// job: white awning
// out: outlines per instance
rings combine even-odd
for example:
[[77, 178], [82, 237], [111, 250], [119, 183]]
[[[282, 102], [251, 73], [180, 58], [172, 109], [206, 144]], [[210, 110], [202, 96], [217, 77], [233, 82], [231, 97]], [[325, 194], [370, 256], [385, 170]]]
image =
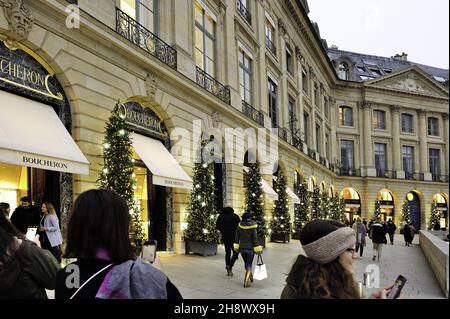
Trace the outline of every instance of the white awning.
[[359, 204], [345, 204], [345, 207], [350, 208], [360, 208], [361, 205]]
[[[263, 191], [267, 197], [273, 200], [277, 200], [278, 199], [278, 195], [268, 183], [262, 178], [261, 179], [261, 186]], [[243, 168], [246, 173], [249, 173], [249, 168], [244, 166]]]
[[29, 99], [0, 90], [0, 162], [17, 165], [70, 173], [89, 175], [89, 163], [88, 161], [68, 132], [52, 107]]
[[189, 189], [193, 188], [193, 181], [161, 142], [156, 140], [136, 133], [132, 133], [132, 145], [136, 152], [144, 162], [153, 175], [153, 184], [169, 187], [173, 187]]
[[287, 193], [290, 198], [291, 196], [292, 201], [296, 204], [300, 204], [300, 200], [298, 196], [295, 194], [291, 188], [287, 187]]

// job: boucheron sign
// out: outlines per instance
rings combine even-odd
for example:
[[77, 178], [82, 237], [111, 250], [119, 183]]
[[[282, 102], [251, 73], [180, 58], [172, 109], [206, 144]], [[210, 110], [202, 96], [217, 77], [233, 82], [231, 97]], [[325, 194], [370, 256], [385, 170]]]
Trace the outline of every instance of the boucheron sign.
[[63, 102], [64, 98], [59, 88], [59, 84], [55, 78], [53, 72], [42, 63], [44, 63], [38, 56], [28, 49], [21, 45], [11, 43], [7, 41], [0, 42], [0, 86], [19, 93], [23, 93], [29, 95], [48, 101], [57, 100]]

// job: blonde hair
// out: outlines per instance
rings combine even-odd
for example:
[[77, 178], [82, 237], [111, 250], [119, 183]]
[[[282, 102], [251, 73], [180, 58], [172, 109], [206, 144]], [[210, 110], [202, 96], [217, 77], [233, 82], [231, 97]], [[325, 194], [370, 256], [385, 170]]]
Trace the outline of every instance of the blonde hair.
[[47, 212], [52, 215], [56, 215], [56, 212], [54, 207], [53, 204], [52, 204], [49, 202], [43, 202], [43, 203], [46, 207], [47, 208]]

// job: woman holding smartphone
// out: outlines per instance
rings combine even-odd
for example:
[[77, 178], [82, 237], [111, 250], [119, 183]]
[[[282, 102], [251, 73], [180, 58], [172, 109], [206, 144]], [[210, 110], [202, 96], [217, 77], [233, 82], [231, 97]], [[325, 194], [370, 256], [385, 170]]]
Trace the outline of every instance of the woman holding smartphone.
[[44, 202], [41, 207], [42, 215], [43, 213], [40, 223], [39, 231], [43, 234], [42, 243], [42, 248], [50, 251], [59, 263], [61, 263], [61, 250], [60, 246], [62, 243], [62, 237], [59, 225], [59, 221], [55, 210], [53, 205], [48, 202]]

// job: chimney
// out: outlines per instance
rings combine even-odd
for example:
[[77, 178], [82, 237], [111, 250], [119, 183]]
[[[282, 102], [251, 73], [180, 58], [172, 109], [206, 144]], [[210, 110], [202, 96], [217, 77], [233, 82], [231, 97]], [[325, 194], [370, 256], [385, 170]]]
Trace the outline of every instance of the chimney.
[[400, 54], [397, 54], [391, 58], [395, 59], [393, 60], [404, 61], [408, 61], [407, 56], [408, 58], [408, 54], [407, 54], [403, 52], [402, 52], [401, 56]]

